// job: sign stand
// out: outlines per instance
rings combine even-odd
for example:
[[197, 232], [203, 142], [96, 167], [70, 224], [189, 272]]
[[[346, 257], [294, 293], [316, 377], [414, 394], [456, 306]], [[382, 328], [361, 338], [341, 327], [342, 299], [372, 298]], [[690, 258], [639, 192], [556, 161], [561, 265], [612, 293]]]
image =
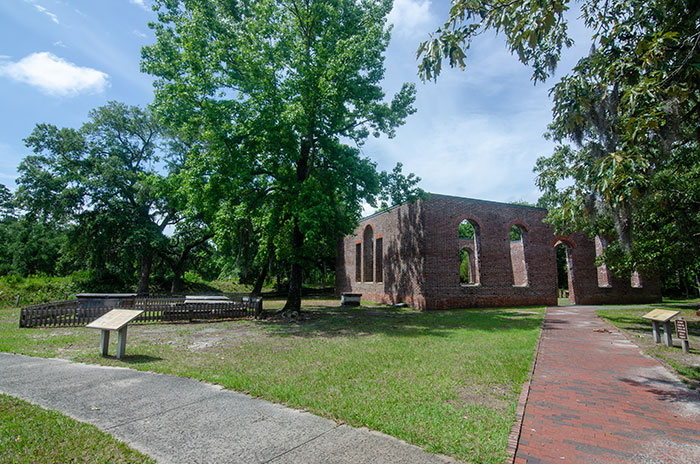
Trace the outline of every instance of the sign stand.
[[118, 338], [117, 351], [116, 355], [117, 359], [123, 359], [125, 355], [128, 322], [129, 323], [144, 312], [141, 310], [112, 310], [107, 313], [86, 326], [86, 328], [97, 329], [101, 330], [100, 347], [101, 353], [104, 357], [108, 356], [108, 351], [110, 335], [110, 330], [116, 330], [118, 333]]
[[689, 343], [688, 336], [687, 323], [684, 318], [680, 317], [675, 321], [676, 327], [676, 332], [677, 336], [681, 341], [684, 354], [685, 353], [689, 353]]
[[674, 317], [678, 315], [681, 311], [675, 311], [656, 309], [642, 316], [645, 319], [651, 320], [652, 324], [652, 332], [655, 344], [661, 342], [659, 327], [659, 322], [664, 323], [664, 342], [667, 347], [671, 347], [673, 346], [670, 320]]

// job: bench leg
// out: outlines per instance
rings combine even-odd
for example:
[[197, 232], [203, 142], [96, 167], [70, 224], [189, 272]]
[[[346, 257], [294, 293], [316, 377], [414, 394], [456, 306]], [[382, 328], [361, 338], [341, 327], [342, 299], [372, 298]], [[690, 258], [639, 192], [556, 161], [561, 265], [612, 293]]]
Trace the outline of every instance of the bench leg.
[[100, 347], [103, 358], [104, 357], [108, 356], [108, 352], [109, 342], [110, 335], [109, 330], [101, 330]]
[[117, 359], [122, 359], [125, 354], [127, 334], [127, 326], [125, 326], [118, 331], [118, 336], [117, 355]]

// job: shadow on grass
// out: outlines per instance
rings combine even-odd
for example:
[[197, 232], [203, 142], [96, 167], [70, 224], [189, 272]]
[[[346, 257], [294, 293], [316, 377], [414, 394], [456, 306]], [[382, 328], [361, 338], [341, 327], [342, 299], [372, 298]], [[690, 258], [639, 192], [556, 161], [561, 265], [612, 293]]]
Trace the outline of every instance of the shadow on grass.
[[392, 307], [371, 307], [349, 308], [337, 307], [316, 308], [304, 311], [304, 316], [310, 319], [298, 322], [276, 319], [264, 322], [273, 336], [320, 337], [351, 337], [378, 334], [400, 337], [431, 336], [440, 337], [450, 337], [453, 330], [467, 328], [490, 332], [530, 331], [539, 328], [542, 314], [527, 309], [507, 311], [497, 309], [479, 310], [469, 309], [432, 312], [422, 312]]
[[[121, 361], [127, 364], [142, 364], [149, 363], [157, 361], [162, 361], [163, 358], [146, 355], [126, 355]], [[115, 359], [117, 358], [113, 357]]]

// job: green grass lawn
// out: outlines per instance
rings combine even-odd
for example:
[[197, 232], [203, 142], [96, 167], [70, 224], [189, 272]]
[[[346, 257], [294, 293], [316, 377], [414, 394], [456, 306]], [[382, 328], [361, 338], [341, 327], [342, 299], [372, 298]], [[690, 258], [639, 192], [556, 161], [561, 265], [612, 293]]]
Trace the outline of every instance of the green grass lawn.
[[[392, 308], [368, 304], [358, 309], [338, 308], [338, 301], [308, 300], [303, 321], [270, 320], [262, 321], [246, 320], [211, 323], [130, 325], [126, 359], [103, 358], [98, 355], [99, 332], [83, 328], [19, 329], [17, 309], [0, 309], [0, 350], [36, 356], [60, 357], [83, 362], [122, 366], [195, 378], [318, 414], [342, 422], [381, 431], [420, 446], [431, 452], [446, 454], [467, 462], [482, 463], [503, 463], [510, 428], [514, 420], [518, 396], [529, 371], [542, 317], [542, 309], [491, 309], [421, 312], [406, 308]], [[266, 308], [280, 306], [281, 302], [266, 302]]]
[[78, 422], [58, 412], [50, 411], [12, 397], [0, 394], [0, 462], [17, 464], [26, 463], [156, 463], [153, 459], [134, 450], [107, 434], [101, 432], [94, 426]]
[[[666, 307], [662, 309], [677, 310], [681, 311], [678, 317], [685, 317], [689, 334], [690, 354], [683, 353], [680, 340], [676, 337], [675, 324], [671, 323], [674, 347], [665, 347], [662, 333], [662, 343], [655, 344], [652, 335], [652, 326], [651, 322], [640, 317], [648, 312], [650, 308], [634, 308], [626, 307], [598, 310], [597, 313], [625, 332], [631, 340], [635, 342], [643, 351], [664, 361], [674, 368], [677, 372], [691, 381], [690, 385], [696, 387], [700, 384], [700, 337], [700, 317], [696, 316], [697, 305], [685, 305], [681, 306]], [[663, 323], [660, 328], [663, 332]]]

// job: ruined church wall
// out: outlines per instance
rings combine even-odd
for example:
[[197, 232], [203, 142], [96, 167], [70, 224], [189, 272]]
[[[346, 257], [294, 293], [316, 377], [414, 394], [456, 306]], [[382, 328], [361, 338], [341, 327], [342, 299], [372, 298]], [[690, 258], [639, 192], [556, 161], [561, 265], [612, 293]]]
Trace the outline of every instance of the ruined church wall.
[[[541, 222], [547, 214], [544, 209], [432, 194], [426, 202], [425, 291], [426, 309], [441, 309], [467, 307], [524, 305], [556, 305], [556, 263], [551, 247], [553, 232], [551, 227]], [[479, 284], [459, 284], [459, 224], [465, 219], [477, 224], [479, 229], [478, 250]], [[527, 285], [515, 285], [511, 260], [510, 230], [515, 223], [525, 230], [524, 247], [525, 264], [527, 271]], [[521, 258], [517, 252], [515, 259]]]
[[[336, 295], [345, 292], [362, 293], [362, 299], [386, 304], [405, 303], [423, 310], [426, 306], [423, 293], [424, 281], [423, 269], [424, 259], [422, 252], [424, 235], [423, 226], [424, 218], [422, 201], [399, 206], [363, 219], [352, 234], [338, 240], [336, 271]], [[357, 272], [358, 258], [360, 268], [366, 269], [366, 254], [357, 252], [357, 245], [363, 250], [366, 244], [363, 236], [368, 227], [372, 229], [374, 252], [373, 279], [365, 279], [364, 274], [358, 281]], [[377, 253], [377, 239], [382, 239], [381, 254]], [[381, 276], [377, 272], [377, 259], [381, 259]]]
[[[353, 234], [338, 241], [338, 258], [336, 272], [336, 292], [362, 293], [362, 299], [385, 303], [405, 303], [421, 309], [442, 309], [472, 307], [542, 305], [557, 305], [557, 284], [556, 245], [561, 243], [569, 246], [570, 274], [570, 302], [578, 304], [601, 304], [646, 303], [660, 301], [659, 278], [642, 276], [640, 288], [633, 287], [629, 279], [618, 279], [596, 265], [596, 242], [582, 234], [556, 237], [552, 227], [543, 222], [547, 210], [538, 208], [432, 194], [428, 199], [405, 205], [363, 219]], [[460, 264], [459, 252], [460, 248], [477, 249], [478, 261], [478, 284], [460, 284], [459, 268]], [[459, 224], [466, 219], [478, 225], [479, 238], [475, 241], [459, 238]], [[367, 279], [365, 246], [370, 236], [374, 253], [371, 278]], [[522, 249], [519, 243], [510, 241], [510, 228], [516, 224], [525, 231]], [[377, 275], [377, 239], [381, 239], [381, 276]], [[603, 274], [609, 285], [601, 286]], [[356, 270], [359, 261], [359, 280]]]
[[[641, 287], [632, 287], [631, 278], [618, 278], [600, 267], [596, 267], [596, 245], [594, 240], [579, 232], [563, 238], [573, 244], [570, 249], [573, 269], [570, 276], [570, 291], [574, 295], [569, 299], [572, 303], [585, 305], [606, 304], [624, 304], [653, 303], [661, 301], [660, 281], [658, 276], [641, 276]], [[604, 275], [608, 281], [608, 286], [601, 286]], [[558, 238], [554, 238], [553, 243], [557, 242]]]

